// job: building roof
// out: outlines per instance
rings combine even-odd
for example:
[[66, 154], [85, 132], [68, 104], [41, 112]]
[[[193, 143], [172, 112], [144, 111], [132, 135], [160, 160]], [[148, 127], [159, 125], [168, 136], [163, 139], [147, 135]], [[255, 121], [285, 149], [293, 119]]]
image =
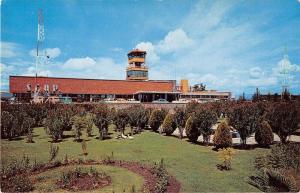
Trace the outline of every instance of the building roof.
[[172, 92], [176, 84], [174, 80], [150, 80], [146, 81], [124, 80], [116, 80], [94, 79], [65, 78], [51, 77], [44, 77], [24, 76], [10, 76], [9, 81], [10, 93], [27, 93], [27, 85], [31, 84], [32, 89], [35, 88], [36, 82], [40, 87], [43, 91], [45, 84], [49, 85], [50, 92], [52, 91], [53, 85], [57, 85], [59, 92], [69, 94], [121, 94], [119, 95], [133, 94], [141, 90], [146, 91], [168, 92]]
[[218, 91], [214, 90], [204, 90], [206, 91], [202, 91], [190, 92], [182, 93], [182, 95], [198, 95], [196, 96], [205, 95], [218, 95], [216, 96], [225, 95], [223, 96], [231, 95], [231, 92]]
[[137, 49], [135, 49], [130, 51], [129, 50], [128, 55], [132, 53], [142, 53], [146, 54], [146, 51], [141, 50]]

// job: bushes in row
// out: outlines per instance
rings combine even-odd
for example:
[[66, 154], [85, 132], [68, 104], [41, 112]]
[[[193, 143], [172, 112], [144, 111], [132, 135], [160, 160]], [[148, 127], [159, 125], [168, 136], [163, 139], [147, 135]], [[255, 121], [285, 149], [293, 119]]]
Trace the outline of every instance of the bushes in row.
[[[123, 134], [126, 126], [132, 127], [131, 133], [139, 132], [149, 125], [154, 132], [159, 130], [170, 136], [177, 127], [179, 131], [181, 139], [185, 127], [187, 136], [192, 142], [196, 141], [200, 135], [203, 135], [204, 143], [208, 143], [212, 133], [211, 126], [216, 123], [218, 118], [226, 118], [228, 124], [238, 131], [241, 138], [242, 144], [246, 144], [248, 137], [255, 133], [257, 142], [263, 146], [270, 144], [273, 140], [272, 132], [276, 133], [284, 144], [288, 136], [292, 134], [298, 127], [300, 120], [300, 108], [296, 103], [290, 102], [263, 103], [235, 102], [217, 102], [215, 103], [205, 103], [205, 104], [191, 103], [187, 104], [186, 108], [176, 108], [172, 114], [163, 109], [146, 109], [140, 105], [136, 105], [126, 109], [111, 109], [107, 106], [102, 104], [96, 105], [30, 105], [4, 105], [1, 114], [1, 137], [11, 139], [23, 135], [28, 135], [28, 142], [32, 142], [32, 127], [40, 126], [44, 126], [48, 134], [52, 137], [53, 141], [59, 141], [63, 136], [63, 132], [73, 128], [76, 138], [80, 139], [81, 131], [86, 129], [88, 136], [91, 136], [91, 130], [93, 123], [99, 128], [99, 139], [103, 139], [107, 136], [109, 124], [114, 123], [118, 131]], [[225, 140], [224, 144], [229, 143]], [[223, 125], [221, 128], [227, 127]], [[219, 142], [215, 144], [219, 145]]]

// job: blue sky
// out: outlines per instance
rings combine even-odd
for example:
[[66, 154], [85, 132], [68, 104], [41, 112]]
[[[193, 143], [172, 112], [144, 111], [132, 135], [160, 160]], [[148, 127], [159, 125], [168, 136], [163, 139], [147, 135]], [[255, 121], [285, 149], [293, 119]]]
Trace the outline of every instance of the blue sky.
[[[232, 1], [158, 0], [148, 1], [134, 0], [23, 0], [1, 0], [1, 90], [8, 90], [8, 75], [35, 75], [35, 64], [34, 49], [36, 45], [37, 23], [37, 12], [39, 8], [43, 9], [45, 32], [45, 39], [43, 47], [50, 59], [47, 63], [39, 67], [39, 75], [48, 76], [117, 79], [125, 79], [126, 53], [133, 48], [143, 49], [147, 51], [147, 63], [150, 68], [149, 75], [151, 79], [189, 79], [191, 84], [201, 82], [207, 85], [208, 89], [231, 91], [238, 95], [242, 93], [252, 94], [257, 86], [263, 92], [281, 92], [282, 69], [281, 65], [284, 61], [290, 73], [289, 78], [289, 87], [292, 93], [300, 94], [300, 2], [296, 0], [236, 0]], [[286, 44], [288, 57], [284, 59], [284, 48]]]

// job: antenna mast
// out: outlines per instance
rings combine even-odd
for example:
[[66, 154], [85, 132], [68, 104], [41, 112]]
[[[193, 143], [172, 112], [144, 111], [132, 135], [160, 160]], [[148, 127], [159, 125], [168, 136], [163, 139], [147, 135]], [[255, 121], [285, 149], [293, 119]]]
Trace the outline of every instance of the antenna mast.
[[289, 86], [290, 70], [290, 63], [287, 53], [287, 46], [285, 46], [284, 53], [284, 57], [282, 61], [281, 60], [280, 69], [281, 67], [280, 73], [282, 76], [282, 92], [283, 92], [287, 91]]
[[42, 44], [45, 38], [44, 33], [44, 20], [43, 16], [42, 9], [39, 9], [38, 14], [38, 22], [37, 39], [36, 56], [36, 78], [38, 75], [38, 66], [42, 64], [44, 55], [42, 54], [41, 53], [42, 48]]

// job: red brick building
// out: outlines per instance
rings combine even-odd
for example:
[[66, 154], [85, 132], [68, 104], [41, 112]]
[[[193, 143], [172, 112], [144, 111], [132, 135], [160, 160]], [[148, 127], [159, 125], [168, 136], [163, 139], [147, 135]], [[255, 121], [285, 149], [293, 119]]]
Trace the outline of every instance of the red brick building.
[[176, 80], [114, 80], [92, 79], [66, 78], [46, 77], [23, 76], [10, 76], [9, 81], [10, 89], [10, 93], [14, 94], [15, 97], [20, 100], [30, 100], [34, 91], [39, 90], [41, 96], [58, 95], [64, 97], [71, 97], [75, 101], [97, 101], [106, 98], [126, 98], [124, 99], [134, 98], [143, 102], [150, 102], [163, 97], [169, 101], [175, 100], [179, 97], [179, 93], [175, 92], [176, 84]]

